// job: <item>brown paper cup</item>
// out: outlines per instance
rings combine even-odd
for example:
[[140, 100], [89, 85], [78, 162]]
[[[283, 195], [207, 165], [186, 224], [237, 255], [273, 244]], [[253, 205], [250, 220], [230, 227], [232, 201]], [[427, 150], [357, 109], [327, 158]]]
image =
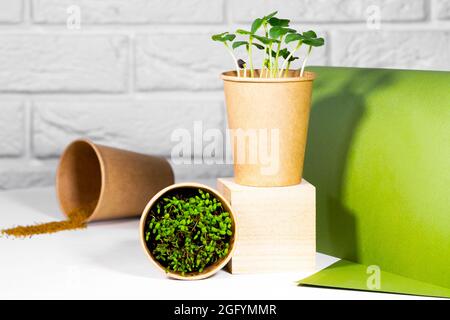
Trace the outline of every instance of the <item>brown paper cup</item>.
[[[231, 259], [235, 249], [235, 244], [237, 237], [236, 216], [227, 200], [223, 197], [215, 190], [205, 185], [196, 183], [180, 183], [169, 186], [157, 193], [149, 202], [145, 208], [141, 217], [140, 224], [140, 238], [142, 247], [147, 256], [153, 264], [170, 278], [181, 280], [199, 280], [207, 278], [213, 275], [226, 266]], [[233, 237], [230, 243], [230, 248], [227, 256], [223, 259], [208, 267], [201, 273], [193, 273], [182, 275], [178, 273], [166, 271], [165, 267], [158, 262], [148, 248], [145, 239], [145, 228], [148, 214], [155, 203], [162, 197], [170, 191], [175, 190], [176, 189], [182, 190], [185, 189], [200, 189], [208, 192], [214, 195], [222, 204], [226, 211], [230, 213], [232, 221]]]
[[61, 157], [57, 173], [57, 193], [62, 210], [67, 215], [74, 210], [82, 208], [92, 208], [92, 212], [87, 221], [104, 220], [139, 216], [148, 201], [160, 190], [174, 183], [174, 176], [170, 164], [163, 158], [141, 154], [95, 144], [88, 140], [77, 140], [69, 145]]
[[[260, 78], [257, 70], [255, 78], [236, 77], [236, 71], [222, 73], [227, 108], [228, 124], [232, 134], [240, 131], [241, 136], [251, 132], [262, 135], [267, 132], [267, 140], [256, 139], [261, 143], [256, 147], [247, 140], [244, 150], [238, 148], [238, 142], [232, 143], [233, 150], [235, 177], [236, 183], [244, 185], [265, 187], [294, 185], [300, 183], [302, 179], [305, 149], [307, 137], [313, 81], [316, 75], [311, 72], [305, 72], [304, 77], [299, 77], [295, 71], [290, 71], [287, 77], [279, 78]], [[262, 159], [260, 155], [262, 150], [264, 155], [271, 152], [274, 159], [267, 158]], [[272, 141], [278, 145], [278, 151], [271, 147]], [[278, 141], [271, 135], [278, 132]], [[252, 154], [257, 156], [257, 160], [252, 162]], [[264, 150], [259, 147], [265, 145]], [[241, 157], [239, 162], [238, 152]]]

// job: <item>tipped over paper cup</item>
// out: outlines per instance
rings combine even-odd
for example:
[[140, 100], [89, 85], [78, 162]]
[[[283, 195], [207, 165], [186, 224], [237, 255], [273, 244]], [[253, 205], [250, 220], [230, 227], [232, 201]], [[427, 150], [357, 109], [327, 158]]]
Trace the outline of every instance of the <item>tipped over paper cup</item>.
[[68, 217], [75, 208], [91, 208], [87, 221], [94, 221], [139, 216], [147, 203], [154, 195], [164, 188], [174, 183], [174, 175], [170, 165], [166, 159], [160, 157], [136, 153], [96, 144], [88, 140], [77, 140], [69, 145], [61, 157], [57, 173], [56, 189], [61, 208]]

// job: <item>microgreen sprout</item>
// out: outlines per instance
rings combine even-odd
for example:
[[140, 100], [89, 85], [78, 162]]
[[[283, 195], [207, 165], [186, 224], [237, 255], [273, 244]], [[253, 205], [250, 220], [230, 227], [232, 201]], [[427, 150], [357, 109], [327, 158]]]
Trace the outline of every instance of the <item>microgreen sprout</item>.
[[[226, 32], [212, 36], [212, 40], [223, 42], [233, 57], [238, 78], [241, 75], [239, 69], [244, 69], [244, 77], [247, 77], [247, 67], [250, 71], [250, 77], [255, 77], [255, 71], [253, 63], [253, 47], [264, 52], [264, 60], [258, 77], [267, 77], [274, 78], [287, 76], [291, 66], [291, 63], [300, 58], [295, 55], [303, 45], [307, 46], [306, 53], [299, 71], [301, 77], [303, 76], [305, 67], [313, 47], [319, 47], [325, 44], [324, 38], [319, 38], [315, 32], [311, 30], [302, 33], [290, 28], [290, 20], [276, 17], [277, 12], [273, 12], [263, 17], [255, 19], [252, 23], [250, 30], [239, 29], [233, 34]], [[241, 59], [238, 60], [232, 51], [244, 45], [248, 56], [248, 65]], [[234, 41], [237, 36], [246, 38], [248, 39]], [[262, 29], [262, 34], [257, 33]], [[228, 42], [232, 43], [230, 48]], [[243, 62], [238, 63], [239, 60]]]
[[231, 56], [235, 64], [236, 71], [239, 78], [239, 68], [236, 57], [228, 44], [228, 42], [232, 42], [236, 37], [236, 35], [228, 33], [229, 32], [225, 32], [220, 34], [216, 34], [212, 36], [212, 40], [215, 41], [222, 42]]

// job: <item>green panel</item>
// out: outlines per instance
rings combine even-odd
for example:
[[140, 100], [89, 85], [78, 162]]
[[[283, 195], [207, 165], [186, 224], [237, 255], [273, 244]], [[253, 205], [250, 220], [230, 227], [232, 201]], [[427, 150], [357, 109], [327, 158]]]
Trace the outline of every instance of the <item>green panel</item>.
[[371, 269], [364, 265], [359, 264], [344, 260], [340, 260], [334, 264], [324, 269], [318, 273], [300, 281], [300, 285], [325, 287], [332, 288], [340, 288], [367, 291], [394, 293], [401, 293], [413, 295], [440, 297], [450, 298], [450, 289], [415, 280], [380, 270], [379, 276], [379, 288], [373, 287], [374, 283], [371, 278], [375, 275]]
[[319, 74], [314, 86], [313, 100], [304, 177], [317, 187], [317, 239], [318, 251], [367, 265], [376, 264], [384, 271], [390, 272], [450, 288], [450, 72], [317, 67], [311, 69]]

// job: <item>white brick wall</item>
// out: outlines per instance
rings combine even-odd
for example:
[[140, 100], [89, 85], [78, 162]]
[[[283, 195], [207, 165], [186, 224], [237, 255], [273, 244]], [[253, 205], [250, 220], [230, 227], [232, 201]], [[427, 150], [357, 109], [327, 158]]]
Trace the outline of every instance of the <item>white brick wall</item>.
[[123, 24], [169, 23], [220, 23], [224, 21], [224, 0], [33, 0], [33, 21], [37, 23], [48, 24], [65, 24], [67, 17], [67, 8], [73, 5], [79, 6], [83, 13], [82, 22], [88, 24], [112, 24], [116, 23]]
[[24, 107], [22, 101], [12, 101], [4, 100], [0, 102], [0, 156], [4, 157], [9, 156], [9, 157], [20, 156], [24, 151], [25, 147], [24, 142], [25, 136]]
[[[61, 101], [57, 102], [39, 101], [35, 102], [33, 107], [33, 155], [39, 158], [57, 157], [68, 143], [78, 137], [89, 137], [102, 144], [169, 157], [171, 153], [171, 133], [178, 128], [192, 129], [194, 121], [202, 121], [204, 128], [225, 128], [222, 104], [218, 101], [190, 101], [182, 100], [170, 101], [142, 100], [138, 101], [132, 100], [117, 101], [109, 99], [108, 101], [93, 101], [73, 102]], [[198, 152], [196, 156], [202, 156]]]
[[[362, 31], [358, 32], [352, 31], [345, 31], [334, 34], [333, 40], [340, 44], [333, 52], [332, 59], [335, 65], [369, 67], [407, 68], [414, 69], [449, 69], [450, 63], [450, 32], [446, 31], [417, 31], [409, 33], [401, 31], [378, 32]], [[424, 39], [430, 39], [431, 45], [424, 45]]]
[[9, 34], [0, 36], [0, 91], [7, 92], [11, 91], [36, 92], [122, 92], [127, 91], [128, 77], [128, 40], [127, 36], [103, 35], [32, 34]]
[[[450, 1], [448, 0], [437, 0], [436, 6], [437, 18], [441, 20], [450, 20]], [[448, 27], [447, 30], [449, 29]]]
[[23, 19], [23, 1], [21, 0], [4, 0], [0, 1], [0, 23], [18, 23], [22, 21]]
[[230, 61], [232, 62], [224, 48], [218, 46], [210, 40], [211, 34], [209, 33], [198, 34], [194, 33], [180, 34], [180, 32], [164, 33], [157, 32], [157, 34], [145, 35], [138, 35], [135, 40], [136, 60], [136, 86], [138, 91], [171, 90], [219, 90], [222, 85], [219, 75], [223, 68], [231, 65]]
[[369, 6], [374, 5], [378, 6], [381, 10], [381, 16], [383, 21], [420, 21], [426, 18], [426, 0], [321, 0], [231, 0], [232, 4], [232, 15], [235, 20], [241, 22], [247, 22], [252, 21], [253, 17], [264, 16], [268, 12], [267, 8], [271, 8], [278, 9], [280, 15], [288, 17], [293, 21], [300, 22], [361, 22], [366, 20], [366, 11]]
[[[48, 185], [53, 183], [57, 157], [68, 142], [78, 137], [89, 137], [98, 142], [143, 152], [169, 156], [171, 147], [170, 134], [176, 128], [192, 129], [194, 120], [202, 120], [206, 128], [225, 128], [225, 115], [219, 72], [234, 67], [224, 49], [209, 39], [211, 34], [244, 26], [254, 18], [276, 10], [293, 21], [296, 28], [305, 29], [313, 28], [326, 37], [328, 46], [314, 51], [311, 64], [328, 65], [450, 70], [450, 0], [22, 0], [0, 0], [0, 189]], [[231, 174], [231, 166], [186, 165], [174, 167], [177, 177], [183, 179], [208, 178]], [[66, 27], [68, 7], [76, 5], [81, 9], [81, 30], [71, 30]], [[381, 24], [379, 29], [370, 29], [366, 22], [368, 14], [379, 7]]]

